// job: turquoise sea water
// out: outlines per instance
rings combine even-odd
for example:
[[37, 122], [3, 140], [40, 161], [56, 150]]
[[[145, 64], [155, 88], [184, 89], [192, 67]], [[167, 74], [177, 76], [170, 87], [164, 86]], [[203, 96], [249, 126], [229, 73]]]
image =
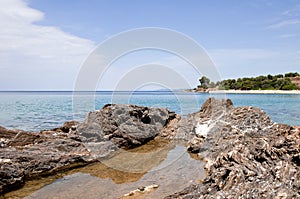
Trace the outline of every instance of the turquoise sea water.
[[[97, 109], [101, 109], [102, 106], [108, 103], [128, 103], [147, 106], [160, 107], [166, 107], [170, 110], [186, 115], [199, 110], [202, 104], [207, 98], [212, 96], [218, 98], [228, 98], [232, 100], [235, 106], [252, 106], [259, 107], [269, 114], [272, 120], [279, 123], [284, 123], [292, 125], [300, 125], [300, 95], [270, 94], [211, 94], [175, 92], [177, 93], [167, 92], [109, 92], [81, 93], [74, 96], [72, 92], [0, 92], [0, 125], [9, 128], [16, 128], [31, 131], [36, 131], [53, 128], [62, 125], [65, 121], [72, 120], [83, 120], [88, 112]], [[77, 101], [73, 104], [73, 99]]]

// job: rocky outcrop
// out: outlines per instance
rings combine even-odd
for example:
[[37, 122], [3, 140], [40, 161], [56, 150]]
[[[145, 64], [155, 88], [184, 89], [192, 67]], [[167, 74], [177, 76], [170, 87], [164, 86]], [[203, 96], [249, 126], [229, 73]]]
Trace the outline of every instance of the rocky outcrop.
[[[211, 98], [205, 102], [200, 111], [194, 114], [188, 116], [185, 120], [181, 120], [178, 130], [178, 134], [185, 135], [188, 140], [188, 150], [198, 154], [202, 158], [206, 161], [207, 176], [202, 184], [199, 184], [188, 187], [184, 190], [166, 198], [300, 198], [300, 180], [299, 160], [300, 148], [300, 129], [296, 127], [273, 123], [267, 115], [267, 114], [258, 108], [250, 107], [240, 107], [234, 108], [231, 101], [221, 101]], [[192, 124], [193, 127], [188, 128], [180, 128], [183, 126]]]
[[186, 118], [182, 118], [178, 123], [178, 127], [175, 131], [175, 136], [171, 137], [172, 139], [176, 139], [189, 141], [193, 138], [205, 138], [208, 131], [211, 127], [215, 125], [215, 123], [219, 121], [224, 117], [226, 112], [228, 112], [233, 109], [233, 105], [230, 99], [217, 100], [214, 98], [209, 98], [202, 106], [200, 110], [200, 111], [193, 113], [189, 114]]
[[90, 161], [85, 157], [88, 157], [89, 153], [82, 143], [76, 139], [77, 136], [60, 132], [48, 131], [44, 131], [39, 133], [19, 131], [17, 130], [8, 130], [2, 127], [0, 129], [1, 140], [0, 155], [0, 193], [22, 186], [25, 180], [42, 175], [50, 174], [60, 170], [69, 169], [76, 166], [86, 164]]
[[[234, 107], [230, 99], [220, 100], [209, 98], [202, 106], [199, 112], [190, 114], [184, 118], [164, 108], [149, 108], [140, 106], [108, 104], [98, 111], [90, 112], [81, 124], [74, 121], [65, 123], [62, 127], [37, 133], [18, 130], [10, 130], [0, 127], [0, 193], [19, 187], [28, 179], [38, 176], [52, 174], [60, 170], [69, 169], [73, 167], [85, 165], [91, 162], [102, 160], [111, 156], [119, 149], [130, 149], [144, 144], [153, 139], [163, 139], [184, 142], [188, 150], [206, 162], [205, 167], [207, 171], [207, 176], [202, 183], [193, 185], [166, 198], [300, 198], [300, 128], [275, 123], [271, 121], [267, 114], [258, 108], [250, 107]], [[134, 194], [140, 195], [147, 188], [140, 187]], [[132, 192], [125, 196], [131, 198]]]
[[98, 111], [90, 112], [84, 122], [78, 125], [77, 130], [78, 134], [83, 137], [83, 141], [88, 142], [103, 142], [110, 141], [118, 147], [127, 149], [142, 145], [155, 138], [163, 127], [168, 124], [170, 120], [174, 119], [177, 115], [173, 112], [171, 112], [165, 108], [150, 108], [141, 106], [129, 105], [122, 105], [108, 104]]
[[0, 127], [0, 193], [6, 192], [23, 185], [26, 180], [44, 175], [50, 175], [56, 172], [84, 165], [110, 157], [116, 151], [120, 148], [132, 148], [143, 144], [153, 139], [158, 135], [160, 130], [172, 120], [177, 115], [173, 112], [171, 112], [164, 108], [150, 108], [131, 105], [114, 105], [108, 104], [98, 111], [90, 112], [84, 122], [80, 123], [73, 121], [66, 122], [63, 126], [50, 130], [39, 132], [27, 132], [19, 130], [10, 130]]

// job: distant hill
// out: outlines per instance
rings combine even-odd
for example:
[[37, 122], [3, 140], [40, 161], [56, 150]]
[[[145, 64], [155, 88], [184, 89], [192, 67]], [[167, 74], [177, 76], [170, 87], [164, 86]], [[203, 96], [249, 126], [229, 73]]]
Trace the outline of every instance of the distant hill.
[[200, 91], [204, 92], [208, 90], [231, 90], [229, 89], [236, 90], [296, 90], [300, 89], [300, 77], [299, 73], [295, 72], [291, 72], [284, 74], [272, 75], [253, 77], [247, 77], [235, 79], [228, 79], [217, 82], [211, 82], [210, 79], [204, 76], [199, 79], [200, 84], [193, 90]]

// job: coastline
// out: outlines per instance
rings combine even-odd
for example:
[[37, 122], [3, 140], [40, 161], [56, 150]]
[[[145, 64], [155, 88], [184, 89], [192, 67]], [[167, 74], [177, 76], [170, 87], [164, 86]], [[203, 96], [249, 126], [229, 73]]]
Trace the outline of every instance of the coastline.
[[[238, 197], [245, 198], [252, 194], [255, 189], [257, 198], [263, 198], [267, 195], [273, 196], [283, 195], [289, 198], [298, 198], [299, 194], [300, 156], [298, 152], [299, 127], [274, 123], [266, 113], [259, 108], [248, 106], [235, 106], [230, 99], [222, 99], [208, 98], [202, 105], [200, 110], [189, 115], [185, 118], [165, 108], [151, 108], [133, 105], [118, 105], [108, 104], [101, 109], [88, 114], [83, 122], [69, 121], [57, 128], [38, 132], [29, 132], [18, 130], [10, 130], [0, 127], [1, 140], [0, 173], [0, 198], [6, 198], [19, 197], [21, 192], [25, 196], [38, 198], [43, 195], [59, 198], [77, 194], [71, 187], [78, 187], [78, 182], [73, 179], [86, 180], [74, 169], [80, 167], [91, 176], [114, 181], [116, 175], [122, 179], [130, 177], [130, 182], [136, 183], [133, 187], [128, 189], [129, 193], [119, 197], [123, 193], [107, 192], [104, 188], [104, 194], [97, 189], [104, 184], [99, 184], [94, 188], [89, 185], [80, 187], [95, 196], [94, 193], [99, 194], [98, 197], [113, 196], [124, 199], [128, 196], [156, 196], [170, 199], [191, 197], [196, 198], [202, 198], [223, 196], [227, 198]], [[199, 174], [195, 174], [190, 164], [184, 165], [180, 163], [180, 170], [187, 169], [186, 179], [190, 184], [177, 179], [172, 170], [178, 174], [179, 168], [173, 166], [170, 168], [164, 167], [169, 173], [165, 172], [145, 177], [145, 173], [160, 164], [168, 156], [170, 144], [174, 141], [179, 144], [196, 165]], [[128, 181], [111, 185], [105, 185], [110, 190], [121, 189], [122, 184]], [[134, 156], [121, 155], [118, 149], [130, 149]], [[135, 163], [141, 161], [138, 151], [143, 145], [142, 152], [143, 170], [138, 170], [140, 165]], [[46, 175], [53, 176], [47, 181], [32, 181]], [[124, 167], [120, 164], [123, 160], [133, 160], [132, 165], [139, 166], [136, 168], [131, 166], [125, 161]], [[65, 183], [55, 184], [53, 180], [68, 179]], [[159, 181], [157, 176], [166, 176], [166, 181]], [[193, 178], [203, 173], [207, 174], [198, 180]], [[105, 166], [97, 164], [104, 161], [109, 164]], [[170, 190], [168, 186], [172, 181], [174, 189]], [[160, 154], [153, 160], [153, 152]], [[203, 161], [199, 169], [196, 161]], [[153, 191], [159, 187], [164, 192]], [[65, 190], [56, 194], [55, 189]], [[146, 184], [138, 179], [146, 178]], [[80, 192], [82, 197], [86, 197], [85, 192]], [[44, 188], [47, 183], [52, 189]], [[148, 122], [153, 118], [158, 122]], [[149, 152], [150, 160], [145, 152]], [[76, 174], [75, 178], [69, 172]], [[263, 188], [270, 186], [267, 191]], [[285, 185], [278, 188], [278, 184]], [[38, 183], [37, 187], [31, 185]], [[112, 175], [108, 176], [108, 170]], [[148, 185], [152, 181], [156, 183]]]
[[228, 94], [300, 94], [300, 90], [214, 90], [212, 91], [208, 91], [209, 94], [220, 94], [218, 93], [225, 94], [223, 93]]

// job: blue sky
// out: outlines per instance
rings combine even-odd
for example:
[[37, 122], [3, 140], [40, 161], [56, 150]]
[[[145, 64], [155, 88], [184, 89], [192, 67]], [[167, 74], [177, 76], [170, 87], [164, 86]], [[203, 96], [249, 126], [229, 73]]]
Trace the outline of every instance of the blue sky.
[[[199, 0], [153, 0], [149, 1], [143, 0], [72, 0], [0, 0], [0, 40], [1, 44], [0, 51], [0, 90], [72, 90], [81, 65], [97, 44], [114, 35], [130, 29], [146, 27], [157, 27], [166, 28], [181, 32], [192, 38], [204, 48], [215, 63], [222, 79], [267, 74], [274, 74], [295, 71], [300, 72], [300, 0], [256, 0], [246, 1], [230, 0], [226, 1], [216, 0], [209, 1]], [[133, 66], [156, 62], [163, 63], [175, 69], [185, 64], [173, 55], [159, 52], [148, 51], [132, 54], [119, 60], [112, 67], [110, 73], [99, 84], [99, 89], [113, 89], [115, 84], [122, 75]], [[191, 70], [181, 71], [192, 87], [196, 85], [199, 74], [195, 73]]]

